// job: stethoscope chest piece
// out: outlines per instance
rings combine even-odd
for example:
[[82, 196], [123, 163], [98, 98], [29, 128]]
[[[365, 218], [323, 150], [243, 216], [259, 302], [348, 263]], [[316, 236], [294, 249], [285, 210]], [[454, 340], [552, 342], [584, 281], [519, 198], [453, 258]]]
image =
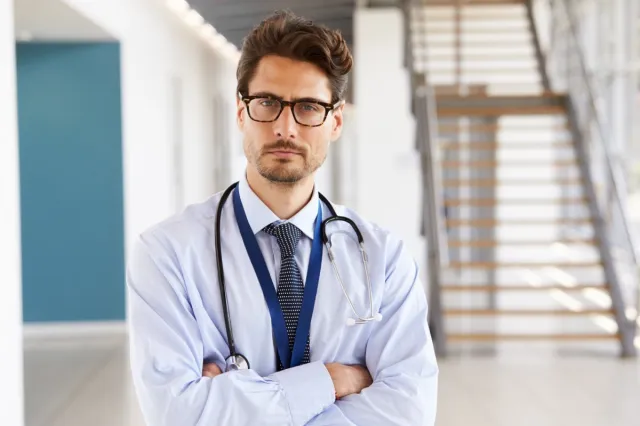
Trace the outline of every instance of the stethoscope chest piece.
[[235, 354], [230, 356], [225, 360], [226, 366], [226, 372], [242, 370], [246, 370], [250, 369], [248, 360], [244, 356], [240, 354]]

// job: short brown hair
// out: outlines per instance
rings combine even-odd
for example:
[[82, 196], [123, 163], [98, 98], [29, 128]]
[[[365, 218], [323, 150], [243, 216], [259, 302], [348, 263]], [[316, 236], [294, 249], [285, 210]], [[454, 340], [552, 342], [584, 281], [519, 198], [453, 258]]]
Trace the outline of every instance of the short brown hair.
[[353, 58], [346, 42], [339, 31], [330, 29], [323, 25], [319, 25], [285, 10], [276, 12], [264, 20], [245, 37], [237, 70], [237, 91], [244, 96], [248, 95], [248, 86], [255, 73], [260, 60], [264, 57], [270, 55], [275, 55], [297, 60], [313, 63], [324, 71], [329, 79], [332, 95], [332, 103], [343, 100], [348, 80], [348, 75], [353, 65]]

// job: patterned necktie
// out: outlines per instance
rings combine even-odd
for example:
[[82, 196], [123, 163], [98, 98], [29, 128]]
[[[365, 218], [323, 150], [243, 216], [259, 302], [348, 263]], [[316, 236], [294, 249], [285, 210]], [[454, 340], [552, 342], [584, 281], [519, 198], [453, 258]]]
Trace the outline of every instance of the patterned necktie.
[[[304, 290], [303, 280], [295, 259], [295, 249], [301, 236], [301, 231], [294, 225], [288, 222], [285, 222], [281, 224], [273, 223], [264, 228], [265, 232], [276, 237], [281, 251], [281, 264], [277, 288], [277, 294], [280, 305], [282, 309], [288, 336], [289, 348], [292, 354], [298, 322], [302, 305]], [[309, 335], [307, 341], [303, 358], [302, 365], [310, 362]]]

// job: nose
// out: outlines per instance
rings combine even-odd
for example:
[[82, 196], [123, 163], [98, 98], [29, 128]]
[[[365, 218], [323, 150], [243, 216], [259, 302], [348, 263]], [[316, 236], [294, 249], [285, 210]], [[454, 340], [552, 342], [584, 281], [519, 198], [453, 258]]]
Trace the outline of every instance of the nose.
[[277, 120], [273, 124], [274, 135], [280, 139], [291, 139], [295, 140], [297, 133], [297, 124], [294, 118], [292, 110], [290, 106], [286, 106], [281, 113]]

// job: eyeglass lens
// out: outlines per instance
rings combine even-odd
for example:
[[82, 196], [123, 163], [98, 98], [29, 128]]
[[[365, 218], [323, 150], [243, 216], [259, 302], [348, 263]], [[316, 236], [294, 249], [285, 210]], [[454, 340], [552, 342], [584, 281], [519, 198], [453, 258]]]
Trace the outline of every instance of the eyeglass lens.
[[[324, 106], [313, 102], [296, 102], [292, 108], [294, 116], [297, 122], [303, 125], [314, 126], [322, 124], [326, 116], [326, 110]], [[263, 121], [268, 122], [276, 120], [282, 108], [281, 102], [277, 100], [266, 98], [257, 98], [250, 101], [248, 107], [251, 118], [257, 121]]]

